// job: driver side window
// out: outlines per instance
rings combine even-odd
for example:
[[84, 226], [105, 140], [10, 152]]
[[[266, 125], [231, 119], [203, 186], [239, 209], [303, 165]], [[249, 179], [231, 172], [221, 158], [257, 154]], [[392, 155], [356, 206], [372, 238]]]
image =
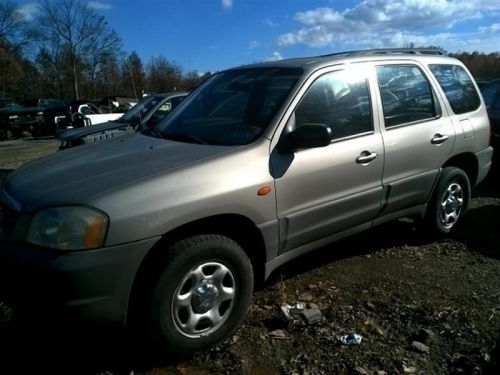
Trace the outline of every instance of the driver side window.
[[310, 124], [324, 124], [331, 128], [334, 140], [373, 131], [372, 112], [367, 79], [347, 70], [328, 73], [320, 77], [311, 85], [299, 104], [295, 111], [295, 128]]

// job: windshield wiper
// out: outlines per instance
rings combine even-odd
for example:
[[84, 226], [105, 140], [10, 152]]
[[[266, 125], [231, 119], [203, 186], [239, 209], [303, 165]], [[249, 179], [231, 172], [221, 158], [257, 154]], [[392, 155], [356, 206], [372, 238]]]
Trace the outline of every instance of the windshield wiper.
[[202, 139], [192, 135], [185, 133], [177, 132], [173, 132], [171, 133], [163, 133], [161, 134], [161, 138], [166, 139], [177, 141], [186, 141], [188, 142], [200, 144], [207, 145], [208, 143]]

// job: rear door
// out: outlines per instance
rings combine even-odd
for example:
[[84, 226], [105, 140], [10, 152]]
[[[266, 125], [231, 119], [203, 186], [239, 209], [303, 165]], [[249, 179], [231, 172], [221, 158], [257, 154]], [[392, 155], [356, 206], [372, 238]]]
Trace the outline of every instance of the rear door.
[[343, 70], [331, 71], [316, 75], [309, 80], [310, 84], [306, 92], [288, 120], [285, 132], [298, 127], [313, 124], [325, 124], [332, 129], [334, 140], [329, 146], [298, 151], [289, 155], [284, 155], [274, 152], [271, 159], [271, 166], [275, 181], [281, 241], [281, 252], [297, 248], [302, 245], [357, 226], [363, 225], [368, 228], [379, 209], [382, 191], [381, 179], [384, 157], [383, 144], [376, 117], [373, 113], [371, 97], [373, 93], [368, 83], [371, 69], [357, 69], [350, 68]]
[[383, 180], [385, 191], [382, 215], [425, 203], [430, 195], [439, 170], [450, 156], [455, 140], [455, 132], [454, 127], [449, 117], [443, 114], [441, 101], [432, 88], [423, 68], [416, 63], [403, 62], [399, 63], [380, 64], [376, 66], [379, 94], [383, 110], [382, 116], [385, 157]]

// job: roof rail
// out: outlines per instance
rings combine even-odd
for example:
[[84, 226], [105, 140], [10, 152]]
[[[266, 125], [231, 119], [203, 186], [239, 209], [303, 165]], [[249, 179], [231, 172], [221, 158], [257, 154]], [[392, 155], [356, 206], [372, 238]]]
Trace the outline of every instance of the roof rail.
[[436, 48], [383, 48], [381, 49], [373, 49], [352, 51], [335, 53], [331, 54], [323, 55], [322, 56], [345, 56], [372, 55], [408, 54], [421, 55], [445, 55], [445, 52], [443, 50]]

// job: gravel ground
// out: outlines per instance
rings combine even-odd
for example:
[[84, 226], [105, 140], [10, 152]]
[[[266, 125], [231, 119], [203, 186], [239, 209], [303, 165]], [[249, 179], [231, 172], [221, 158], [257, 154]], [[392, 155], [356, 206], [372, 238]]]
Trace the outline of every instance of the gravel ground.
[[[195, 354], [192, 358], [168, 362], [150, 355], [141, 343], [126, 339], [121, 333], [54, 326], [46, 322], [16, 319], [6, 324], [5, 310], [0, 303], [0, 373], [21, 373], [34, 372], [102, 374], [240, 374], [498, 374], [500, 361], [500, 192], [497, 171], [475, 190], [471, 210], [453, 235], [445, 239], [426, 238], [410, 220], [400, 220], [328, 246], [282, 267], [262, 286], [255, 293], [251, 307], [242, 325], [235, 335], [211, 350]], [[54, 139], [13, 141], [0, 143], [0, 168], [13, 168], [31, 158], [55, 151], [59, 145]], [[283, 304], [295, 305], [298, 301], [321, 312], [322, 320], [313, 325], [287, 319], [280, 308]], [[339, 337], [352, 333], [358, 334], [363, 338], [359, 345], [347, 346], [340, 344]]]

